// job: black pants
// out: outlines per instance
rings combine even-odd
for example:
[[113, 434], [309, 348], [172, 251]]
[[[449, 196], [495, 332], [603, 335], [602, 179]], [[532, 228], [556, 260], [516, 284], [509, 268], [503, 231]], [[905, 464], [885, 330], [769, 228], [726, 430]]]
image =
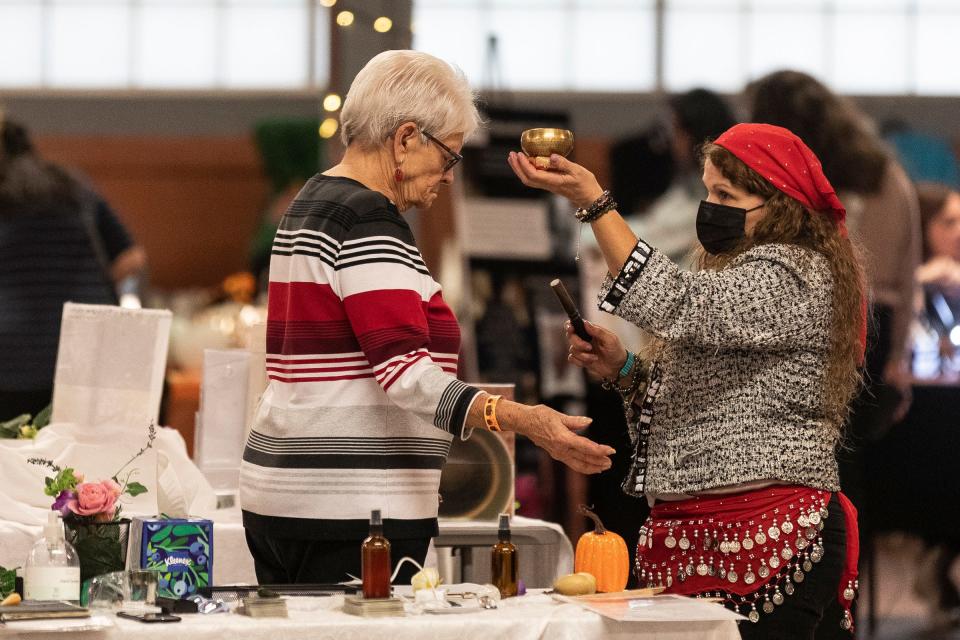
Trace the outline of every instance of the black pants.
[[[245, 533], [248, 547], [254, 559], [258, 583], [262, 585], [277, 584], [332, 584], [351, 580], [349, 574], [359, 578], [361, 574], [361, 550], [362, 539], [342, 541], [289, 539], [260, 534], [246, 529]], [[391, 540], [391, 560], [393, 569], [403, 556], [409, 556], [422, 565], [425, 559], [430, 538]], [[409, 563], [405, 563], [393, 584], [407, 585], [417, 569]]]
[[602, 390], [600, 385], [589, 382], [587, 398], [588, 415], [594, 420], [589, 429], [589, 437], [599, 444], [607, 444], [617, 451], [611, 458], [612, 465], [609, 470], [588, 476], [590, 499], [595, 511], [606, 528], [624, 538], [629, 552], [631, 569], [627, 587], [634, 588], [638, 585], [634, 570], [639, 532], [651, 510], [645, 499], [629, 496], [623, 492], [622, 485], [631, 465], [634, 449], [630, 442], [622, 403], [616, 392]]
[[757, 624], [745, 620], [739, 624], [741, 636], [744, 640], [823, 640], [828, 639], [851, 640], [852, 636], [849, 631], [842, 629], [843, 609], [838, 600], [838, 589], [846, 557], [846, 534], [847, 524], [838, 500], [835, 494], [828, 507], [829, 516], [821, 533], [825, 552], [822, 560], [814, 566], [802, 583], [796, 584], [796, 591], [770, 614], [762, 614]]

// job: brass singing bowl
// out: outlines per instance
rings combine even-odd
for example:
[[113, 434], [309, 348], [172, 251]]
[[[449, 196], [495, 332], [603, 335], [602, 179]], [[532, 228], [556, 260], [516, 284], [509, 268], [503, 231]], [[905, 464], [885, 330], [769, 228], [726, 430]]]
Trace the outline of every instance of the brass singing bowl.
[[565, 157], [573, 150], [574, 136], [571, 130], [555, 128], [535, 128], [522, 131], [520, 142], [522, 149], [527, 156], [534, 158], [547, 158], [554, 153]]

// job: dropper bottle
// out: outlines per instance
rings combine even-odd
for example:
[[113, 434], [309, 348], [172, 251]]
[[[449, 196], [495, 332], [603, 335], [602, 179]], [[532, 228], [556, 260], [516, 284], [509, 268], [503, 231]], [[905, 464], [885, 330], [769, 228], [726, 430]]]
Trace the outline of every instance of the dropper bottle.
[[380, 509], [372, 510], [369, 528], [369, 535], [364, 541], [361, 548], [362, 580], [363, 597], [367, 599], [382, 599], [391, 597], [390, 580], [391, 561], [390, 554], [390, 543], [383, 535], [383, 525]]
[[492, 548], [491, 565], [491, 577], [493, 585], [497, 587], [504, 598], [518, 595], [518, 564], [517, 547], [511, 541], [510, 518], [509, 514], [499, 514], [498, 541]]

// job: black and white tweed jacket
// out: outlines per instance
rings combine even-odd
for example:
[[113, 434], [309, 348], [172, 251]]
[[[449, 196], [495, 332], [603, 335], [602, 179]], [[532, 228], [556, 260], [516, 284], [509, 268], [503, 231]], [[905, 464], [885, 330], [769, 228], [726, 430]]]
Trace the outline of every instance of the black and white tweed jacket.
[[640, 442], [625, 489], [634, 494], [684, 494], [755, 481], [773, 481], [834, 491], [839, 488], [835, 449], [839, 432], [825, 412], [825, 389], [830, 337], [832, 277], [824, 256], [795, 246], [772, 244], [754, 247], [721, 271], [686, 272], [641, 240], [616, 279], [607, 278], [599, 295], [600, 307], [640, 326], [665, 342], [657, 367], [659, 372], [647, 443]]

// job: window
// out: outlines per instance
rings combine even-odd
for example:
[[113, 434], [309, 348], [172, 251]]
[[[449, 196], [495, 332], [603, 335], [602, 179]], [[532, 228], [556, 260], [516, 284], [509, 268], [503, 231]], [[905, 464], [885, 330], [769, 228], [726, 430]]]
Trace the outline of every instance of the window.
[[[840, 92], [860, 94], [960, 95], [960, 74], [955, 70], [960, 53], [960, 0], [412, 0], [413, 46], [458, 65], [477, 88], [522, 91], [597, 91], [604, 92], [683, 91], [699, 85], [719, 91], [738, 91], [748, 81], [774, 70], [789, 68], [809, 72]], [[24, 88], [215, 89], [309, 89], [327, 86], [329, 78], [330, 13], [352, 8], [360, 14], [365, 0], [340, 0], [332, 9], [325, 6], [336, 0], [0, 0], [0, 87]], [[386, 12], [390, 1], [380, 0]]]
[[328, 10], [315, 0], [0, 0], [0, 22], [4, 35], [0, 40], [0, 86], [49, 88], [157, 88], [161, 89], [260, 88], [308, 88], [327, 85], [329, 53]]
[[960, 56], [960, 4], [954, 0], [666, 0], [664, 22], [664, 86], [673, 91], [702, 86], [723, 91], [737, 91], [748, 81], [769, 72], [788, 68], [809, 72], [840, 92], [856, 94], [960, 94], [960, 74], [956, 74], [954, 61]]
[[653, 89], [655, 84], [655, 12], [653, 0], [420, 0], [414, 2], [413, 34], [414, 48], [430, 53], [459, 66], [476, 87], [512, 90], [549, 90], [643, 91]]
[[[665, 0], [661, 3], [644, 0], [414, 0], [414, 46], [460, 66], [477, 87], [515, 90], [646, 91], [661, 88], [674, 92], [701, 86], [720, 91], [738, 91], [750, 80], [775, 70], [789, 68], [809, 72], [840, 92], [862, 94], [960, 94], [960, 75], [954, 70], [960, 55], [960, 3], [956, 0]], [[495, 51], [488, 44], [490, 35], [497, 41]]]

